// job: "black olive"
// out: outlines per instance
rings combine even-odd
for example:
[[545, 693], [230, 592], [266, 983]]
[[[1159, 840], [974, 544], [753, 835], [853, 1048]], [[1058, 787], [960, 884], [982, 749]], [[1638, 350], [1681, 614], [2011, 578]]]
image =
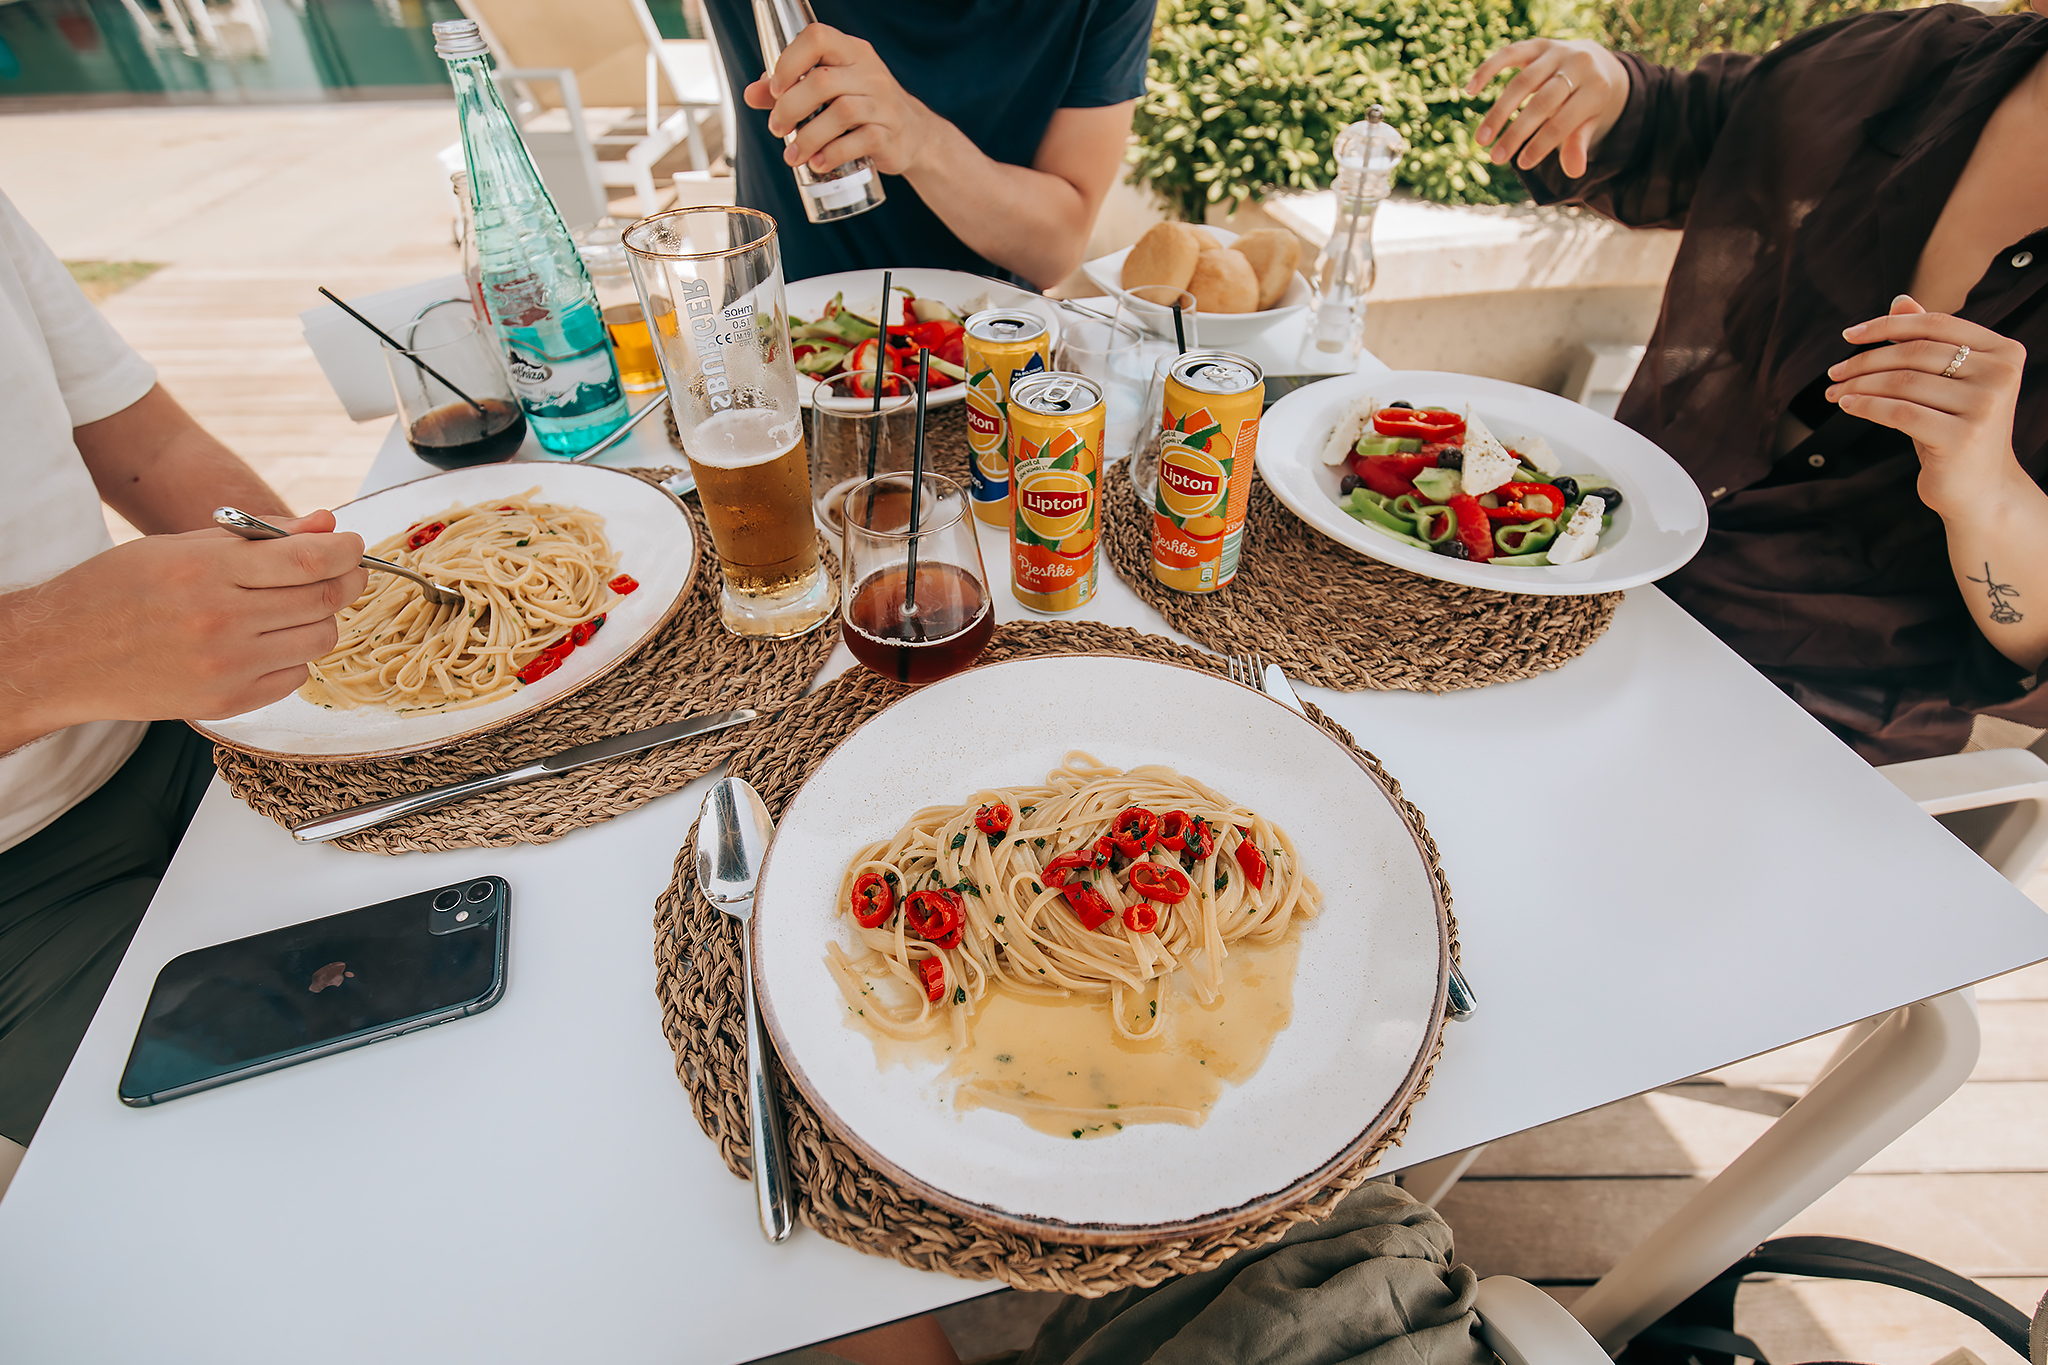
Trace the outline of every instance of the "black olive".
[[1435, 552], [1455, 559], [1465, 560], [1470, 558], [1470, 552], [1463, 542], [1454, 535], [1444, 541], [1438, 543], [1432, 547]]
[[1603, 514], [1611, 514], [1623, 504], [1623, 496], [1619, 491], [1611, 487], [1599, 487], [1585, 490], [1584, 497], [1600, 497], [1603, 501]]
[[1396, 400], [1389, 403], [1388, 407], [1393, 408], [1413, 410], [1413, 405], [1405, 401]]
[[1340, 481], [1340, 493], [1347, 495], [1360, 486], [1361, 481], [1357, 475], [1352, 473], [1346, 473]]
[[1464, 453], [1462, 448], [1452, 447], [1439, 451], [1436, 460], [1436, 467], [1443, 469], [1462, 469], [1463, 457]]
[[1550, 481], [1559, 490], [1567, 503], [1579, 500], [1580, 492], [1577, 482], [1568, 476], [1559, 476]]

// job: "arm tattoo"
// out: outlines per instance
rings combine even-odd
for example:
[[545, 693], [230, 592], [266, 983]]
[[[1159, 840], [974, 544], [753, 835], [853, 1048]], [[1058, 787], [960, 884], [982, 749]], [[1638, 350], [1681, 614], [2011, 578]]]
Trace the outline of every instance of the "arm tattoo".
[[1987, 561], [1983, 578], [1966, 576], [1967, 581], [1985, 584], [1990, 604], [1990, 619], [1997, 624], [2017, 624], [2023, 620], [2023, 614], [2011, 605], [2009, 599], [2022, 595], [2013, 586], [1994, 581]]

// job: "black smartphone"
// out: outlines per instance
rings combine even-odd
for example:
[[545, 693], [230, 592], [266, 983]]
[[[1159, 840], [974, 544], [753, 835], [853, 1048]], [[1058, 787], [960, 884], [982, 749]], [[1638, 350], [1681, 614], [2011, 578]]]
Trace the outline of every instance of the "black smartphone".
[[481, 1012], [498, 1002], [505, 988], [509, 887], [503, 879], [491, 875], [189, 952], [174, 959], [159, 972], [119, 1086], [119, 1098], [130, 1106], [146, 1106]]
[[1338, 376], [1327, 374], [1297, 374], [1293, 375], [1266, 375], [1262, 410], [1268, 409], [1281, 398], [1303, 387]]

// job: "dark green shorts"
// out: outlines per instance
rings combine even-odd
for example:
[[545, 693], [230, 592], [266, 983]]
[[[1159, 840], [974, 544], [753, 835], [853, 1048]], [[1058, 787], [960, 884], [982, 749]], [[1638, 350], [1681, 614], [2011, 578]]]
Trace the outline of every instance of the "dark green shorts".
[[179, 721], [153, 723], [136, 752], [103, 786], [37, 834], [0, 854], [0, 1135], [26, 1145], [41, 1119], [213, 775], [211, 744]]

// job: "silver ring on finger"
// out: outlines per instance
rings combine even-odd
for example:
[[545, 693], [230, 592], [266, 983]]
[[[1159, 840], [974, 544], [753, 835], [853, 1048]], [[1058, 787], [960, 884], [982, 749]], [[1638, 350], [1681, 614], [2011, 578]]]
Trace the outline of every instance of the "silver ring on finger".
[[1972, 353], [1971, 348], [1967, 345], [1959, 345], [1954, 356], [1945, 369], [1940, 372], [1940, 377], [1947, 379], [1957, 378], [1963, 365]]

